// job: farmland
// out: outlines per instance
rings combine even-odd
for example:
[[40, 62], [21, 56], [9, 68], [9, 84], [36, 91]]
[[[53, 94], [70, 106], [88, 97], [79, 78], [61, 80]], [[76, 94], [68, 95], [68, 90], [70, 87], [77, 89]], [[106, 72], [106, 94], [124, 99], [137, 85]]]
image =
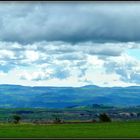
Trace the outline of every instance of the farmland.
[[[27, 108], [19, 108], [13, 109], [15, 108], [8, 109], [0, 108], [0, 138], [105, 138], [103, 137], [110, 138], [140, 138], [140, 115], [139, 117], [140, 110], [139, 106], [137, 107], [119, 108], [108, 106], [98, 105], [94, 105], [91, 107], [86, 107], [88, 106], [76, 108], [78, 107], [59, 109]], [[100, 122], [98, 114], [105, 112], [110, 116], [112, 122]], [[15, 124], [12, 119], [12, 116], [15, 114], [21, 117], [21, 118], [18, 124]], [[56, 123], [54, 122], [55, 117], [59, 118], [62, 122]]]
[[97, 105], [87, 106], [75, 107], [59, 109], [38, 108], [0, 108], [0, 122], [3, 123], [8, 122], [12, 122], [12, 116], [15, 114], [19, 115], [21, 118], [21, 120], [19, 121], [26, 123], [35, 123], [35, 122], [43, 124], [46, 123], [52, 122], [56, 116], [62, 120], [64, 122], [78, 121], [79, 122], [97, 120], [95, 121], [99, 121], [99, 116], [100, 114], [105, 112], [106, 113], [111, 117], [112, 121], [139, 121], [140, 119], [140, 108], [139, 106], [133, 107], [124, 107], [126, 108], [118, 107], [108, 106], [100, 105], [95, 104]]
[[100, 138], [104, 137], [109, 138], [120, 138], [118, 137], [125, 138], [136, 138], [140, 137], [140, 122], [112, 122], [110, 123], [89, 123], [69, 124], [46, 124], [42, 125], [32, 124], [22, 124], [24, 123], [18, 124], [0, 124], [0, 137], [3, 138], [9, 138], [7, 137], [14, 138], [59, 138]]

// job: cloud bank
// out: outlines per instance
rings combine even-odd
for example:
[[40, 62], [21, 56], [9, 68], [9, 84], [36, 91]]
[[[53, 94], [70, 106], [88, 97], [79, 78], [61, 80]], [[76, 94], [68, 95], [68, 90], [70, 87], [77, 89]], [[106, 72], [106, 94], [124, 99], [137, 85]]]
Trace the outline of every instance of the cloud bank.
[[140, 4], [130, 3], [103, 3], [94, 2], [88, 3], [76, 2], [64, 2], [60, 3], [54, 2], [25, 2], [23, 3], [13, 2], [7, 3], [0, 3], [0, 71], [1, 83], [9, 81], [11, 83], [22, 83], [32, 85], [40, 84], [41, 85], [46, 85], [56, 83], [56, 85], [62, 85], [66, 83], [66, 85], [82, 85], [86, 84], [113, 85], [127, 85], [140, 84], [140, 60], [133, 55], [129, 55], [127, 51], [131, 51], [136, 49], [140, 49]]
[[100, 3], [96, 2], [90, 3], [80, 3], [72, 2], [74, 3], [58, 2], [54, 3], [54, 2], [30, 2], [20, 3], [12, 2], [8, 4], [4, 3], [0, 3], [0, 28], [1, 32], [0, 37], [1, 41], [10, 41], [24, 43], [31, 43], [39, 41], [60, 41], [72, 43], [82, 42], [86, 41], [103, 42], [125, 42], [140, 41], [140, 27], [139, 29], [140, 21], [140, 5], [135, 3], [130, 3], [132, 4], [126, 3]]

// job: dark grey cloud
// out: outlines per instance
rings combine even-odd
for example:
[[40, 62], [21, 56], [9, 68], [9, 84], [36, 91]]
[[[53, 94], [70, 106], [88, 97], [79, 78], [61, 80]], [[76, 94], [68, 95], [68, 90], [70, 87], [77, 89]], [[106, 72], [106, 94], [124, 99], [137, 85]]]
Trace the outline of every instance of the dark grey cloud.
[[79, 2], [69, 2], [71, 3], [61, 2], [26, 2], [22, 3], [12, 2], [8, 2], [6, 3], [0, 3], [0, 39], [3, 41], [12, 41], [25, 43], [29, 43], [46, 40], [47, 41], [61, 41], [73, 43], [86, 41], [103, 42], [108, 42], [113, 41], [118, 42], [140, 41], [140, 3], [111, 3], [105, 2], [107, 3], [101, 2], [100, 3], [94, 2], [83, 2], [85, 3]]

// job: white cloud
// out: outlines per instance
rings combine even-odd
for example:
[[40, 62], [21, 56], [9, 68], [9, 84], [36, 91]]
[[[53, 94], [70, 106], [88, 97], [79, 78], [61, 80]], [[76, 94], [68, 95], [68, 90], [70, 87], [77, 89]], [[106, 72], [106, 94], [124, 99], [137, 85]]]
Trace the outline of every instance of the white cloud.
[[22, 72], [19, 76], [21, 79], [31, 81], [35, 81], [44, 80], [45, 78], [45, 80], [49, 78], [49, 74], [52, 72], [47, 71], [49, 72], [38, 71], [34, 71], [28, 72], [30, 71], [26, 72], [28, 71], [22, 71]]
[[15, 58], [14, 52], [9, 50], [0, 50], [0, 58], [6, 58], [4, 57], [12, 59]]
[[105, 63], [104, 65], [107, 73], [115, 73], [119, 75], [120, 75], [120, 79], [125, 82], [128, 83], [133, 83], [140, 84], [140, 60], [138, 60], [134, 58], [133, 57], [126, 54], [124, 54], [120, 56], [114, 59], [115, 58], [108, 58], [108, 59]]
[[[122, 85], [126, 85], [132, 83], [140, 84], [140, 61], [125, 53], [129, 50], [136, 48], [139, 48], [140, 44], [132, 42], [124, 43], [100, 43], [86, 42], [74, 44], [63, 42], [48, 42], [42, 41], [44, 42], [38, 42], [31, 44], [25, 44], [25, 45], [17, 43], [7, 42], [0, 42], [0, 72], [2, 72], [9, 75], [13, 70], [14, 75], [15, 74], [14, 70], [17, 69], [16, 74], [19, 83], [24, 83], [26, 81], [32, 85], [43, 82], [44, 85], [46, 81], [51, 81], [55, 80], [60, 82], [61, 81], [73, 79], [77, 79], [77, 85], [89, 84], [90, 83], [102, 85], [105, 85], [105, 83], [117, 85], [119, 81], [125, 83]], [[15, 80], [11, 78], [11, 82]], [[73, 85], [73, 82], [70, 84]]]
[[98, 68], [102, 68], [104, 63], [104, 60], [100, 59], [99, 60], [97, 56], [92, 56], [94, 55], [90, 56], [89, 54], [88, 59], [89, 60], [87, 60], [90, 65], [94, 65], [93, 66]]
[[0, 77], [3, 77], [7, 75], [6, 73], [2, 72], [0, 72]]
[[28, 50], [26, 51], [25, 52], [25, 57], [26, 59], [32, 61], [30, 62], [35, 61], [39, 59], [39, 55], [38, 52], [33, 51], [29, 50]]

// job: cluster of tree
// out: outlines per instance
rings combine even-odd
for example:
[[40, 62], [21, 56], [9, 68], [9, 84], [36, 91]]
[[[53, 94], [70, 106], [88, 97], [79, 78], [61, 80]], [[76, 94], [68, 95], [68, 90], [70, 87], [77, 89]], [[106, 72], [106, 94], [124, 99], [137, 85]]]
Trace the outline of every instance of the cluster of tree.
[[12, 116], [12, 119], [15, 124], [18, 124], [20, 122], [21, 118], [21, 116], [20, 116], [16, 114]]
[[[99, 121], [102, 122], [111, 122], [111, 118], [105, 113], [103, 113], [99, 115]], [[20, 122], [21, 118], [21, 116], [16, 114], [12, 116], [12, 119], [15, 124], [18, 124]], [[53, 122], [56, 123], [62, 123], [62, 119], [58, 116], [57, 115], [53, 115], [53, 119], [54, 117]], [[96, 120], [91, 121], [94, 122], [96, 122]]]
[[[110, 117], [108, 117], [110, 116], [105, 113], [101, 113], [99, 116], [99, 121], [102, 122], [111, 122], [112, 121]], [[61, 118], [56, 115], [54, 115], [54, 123], [61, 123], [63, 121], [60, 119]], [[92, 122], [96, 122], [96, 120], [92, 120]]]
[[100, 122], [111, 122], [111, 118], [105, 113], [103, 113], [99, 115], [99, 118]]

